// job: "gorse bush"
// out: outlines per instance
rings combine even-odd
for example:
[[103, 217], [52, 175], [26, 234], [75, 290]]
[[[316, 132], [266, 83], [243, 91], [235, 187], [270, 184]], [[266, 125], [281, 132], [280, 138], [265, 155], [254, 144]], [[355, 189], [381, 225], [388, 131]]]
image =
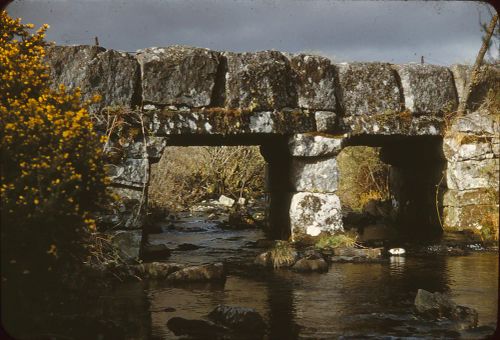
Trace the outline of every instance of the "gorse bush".
[[93, 214], [105, 200], [105, 176], [101, 153], [101, 141], [94, 130], [85, 105], [82, 106], [79, 90], [69, 93], [61, 85], [58, 90], [51, 90], [47, 68], [44, 64], [45, 48], [44, 34], [48, 26], [44, 26], [33, 34], [29, 31], [34, 26], [21, 24], [20, 20], [11, 18], [2, 10], [0, 21], [0, 93], [1, 207], [2, 269], [3, 282], [18, 277], [34, 278], [81, 264], [86, 260], [90, 250], [89, 237], [96, 227]]

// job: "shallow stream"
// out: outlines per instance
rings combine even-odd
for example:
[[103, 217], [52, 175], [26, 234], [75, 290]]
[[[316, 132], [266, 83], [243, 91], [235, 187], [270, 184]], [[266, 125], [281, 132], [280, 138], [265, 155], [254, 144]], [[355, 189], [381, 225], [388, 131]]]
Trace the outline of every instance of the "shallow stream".
[[[183, 244], [193, 245], [200, 248], [188, 250], [174, 250], [168, 261], [189, 264], [207, 263], [221, 261], [226, 264], [229, 273], [225, 284], [195, 284], [176, 286], [163, 282], [135, 282], [122, 284], [115, 292], [116, 298], [125, 295], [129, 297], [146, 298], [147, 309], [130, 311], [144, 316], [135, 320], [150, 320], [151, 326], [139, 329], [148, 329], [148, 337], [158, 339], [173, 339], [178, 338], [167, 328], [166, 323], [171, 317], [178, 316], [191, 319], [204, 318], [217, 304], [223, 304], [255, 308], [264, 318], [268, 326], [267, 334], [269, 339], [314, 339], [359, 338], [365, 336], [377, 338], [409, 337], [414, 338], [481, 338], [489, 334], [496, 328], [498, 297], [498, 252], [476, 252], [463, 256], [448, 256], [438, 255], [393, 257], [382, 263], [332, 263], [327, 273], [300, 274], [285, 270], [272, 271], [249, 266], [255, 256], [264, 250], [253, 247], [253, 242], [265, 237], [260, 229], [228, 230], [221, 229], [215, 222], [206, 222], [203, 216], [190, 216], [186, 214], [177, 222], [164, 222], [163, 233], [151, 235], [151, 243], [166, 243], [172, 250]], [[418, 288], [449, 293], [457, 303], [475, 308], [479, 313], [479, 327], [475, 332], [458, 331], [445, 321], [439, 322], [428, 322], [416, 317], [413, 312], [413, 301]], [[180, 249], [196, 247], [183, 245]]]

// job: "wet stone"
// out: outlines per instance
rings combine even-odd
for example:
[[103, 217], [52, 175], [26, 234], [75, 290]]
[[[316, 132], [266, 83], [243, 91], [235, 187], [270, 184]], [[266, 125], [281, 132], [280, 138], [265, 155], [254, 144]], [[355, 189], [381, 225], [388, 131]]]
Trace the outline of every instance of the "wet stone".
[[254, 264], [261, 266], [267, 267], [271, 265], [271, 263], [270, 252], [268, 251], [265, 252], [258, 255], [257, 256], [254, 261]]
[[173, 317], [167, 321], [167, 327], [177, 336], [187, 335], [196, 339], [211, 338], [219, 338], [220, 335], [226, 331], [223, 327], [216, 325], [212, 322], [204, 320], [195, 320], [187, 319], [180, 317]]
[[147, 244], [143, 246], [141, 253], [141, 258], [145, 261], [149, 261], [160, 260], [165, 259], [169, 257], [171, 253], [169, 248], [164, 244]]
[[324, 259], [322, 258], [303, 258], [299, 260], [293, 265], [292, 269], [299, 272], [324, 272], [328, 270], [328, 265]]
[[167, 280], [171, 281], [182, 282], [207, 281], [218, 281], [225, 280], [226, 276], [223, 264], [221, 263], [216, 263], [212, 264], [208, 264], [204, 265], [187, 267], [168, 275]]
[[432, 293], [422, 289], [419, 289], [415, 298], [414, 303], [417, 313], [427, 318], [439, 318], [444, 317], [456, 321], [461, 322], [460, 328], [471, 328], [477, 326], [478, 320], [478, 314], [476, 310], [472, 308], [458, 305], [446, 295], [438, 292]]
[[141, 244], [142, 234], [142, 230], [136, 230], [126, 231], [122, 230], [120, 231], [112, 232], [111, 244], [117, 249], [121, 258], [127, 262], [134, 262], [139, 259]]
[[175, 263], [153, 262], [148, 263], [144, 263], [136, 265], [133, 268], [137, 276], [144, 278], [148, 278], [159, 279], [166, 278], [170, 274], [184, 268], [184, 265]]
[[334, 256], [342, 256], [355, 257], [370, 258], [374, 259], [381, 258], [382, 254], [382, 248], [360, 248], [346, 247], [342, 247], [340, 248], [336, 248], [333, 250]]
[[209, 319], [213, 321], [217, 324], [219, 324], [239, 332], [250, 332], [262, 335], [265, 331], [266, 325], [262, 317], [255, 309], [243, 307], [233, 306], [219, 305], [208, 314]]

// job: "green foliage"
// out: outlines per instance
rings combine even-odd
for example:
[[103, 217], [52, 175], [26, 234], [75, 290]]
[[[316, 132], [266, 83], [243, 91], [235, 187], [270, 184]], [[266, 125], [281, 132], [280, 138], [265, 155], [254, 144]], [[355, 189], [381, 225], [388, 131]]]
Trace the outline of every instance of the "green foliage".
[[46, 44], [43, 38], [46, 27], [33, 34], [27, 30], [33, 26], [23, 25], [2, 12], [0, 26], [0, 98], [1, 198], [2, 280], [9, 280], [15, 277], [22, 277], [35, 282], [37, 277], [63, 272], [70, 273], [68, 269], [82, 264], [91, 253], [89, 238], [96, 227], [93, 215], [105, 198], [105, 175], [101, 157], [101, 142], [94, 129], [85, 105], [81, 103], [79, 92], [69, 93], [61, 85], [58, 90], [51, 90], [47, 67], [43, 62]]
[[333, 235], [322, 235], [319, 239], [315, 245], [316, 248], [321, 249], [330, 249], [342, 247], [353, 247], [358, 246], [357, 239], [357, 234], [353, 233], [338, 233]]

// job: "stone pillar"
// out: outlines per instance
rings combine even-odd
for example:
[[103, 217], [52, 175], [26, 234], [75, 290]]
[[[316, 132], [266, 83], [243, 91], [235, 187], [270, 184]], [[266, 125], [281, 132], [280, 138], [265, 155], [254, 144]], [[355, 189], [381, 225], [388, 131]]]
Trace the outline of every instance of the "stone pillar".
[[293, 157], [291, 167], [290, 181], [293, 194], [289, 211], [292, 237], [293, 241], [305, 238], [318, 236], [323, 232], [332, 233], [343, 231], [342, 214], [340, 200], [336, 193], [338, 186], [338, 171], [336, 158], [342, 147], [343, 138], [314, 133], [293, 135], [289, 141], [289, 152]]
[[471, 230], [479, 234], [484, 241], [498, 240], [499, 216], [499, 198], [498, 194], [499, 176], [499, 136], [500, 132], [498, 117], [486, 110], [469, 113], [453, 121], [444, 139], [443, 150], [448, 162], [446, 173], [446, 181], [448, 189], [443, 198], [444, 210], [444, 227], [447, 232]]

